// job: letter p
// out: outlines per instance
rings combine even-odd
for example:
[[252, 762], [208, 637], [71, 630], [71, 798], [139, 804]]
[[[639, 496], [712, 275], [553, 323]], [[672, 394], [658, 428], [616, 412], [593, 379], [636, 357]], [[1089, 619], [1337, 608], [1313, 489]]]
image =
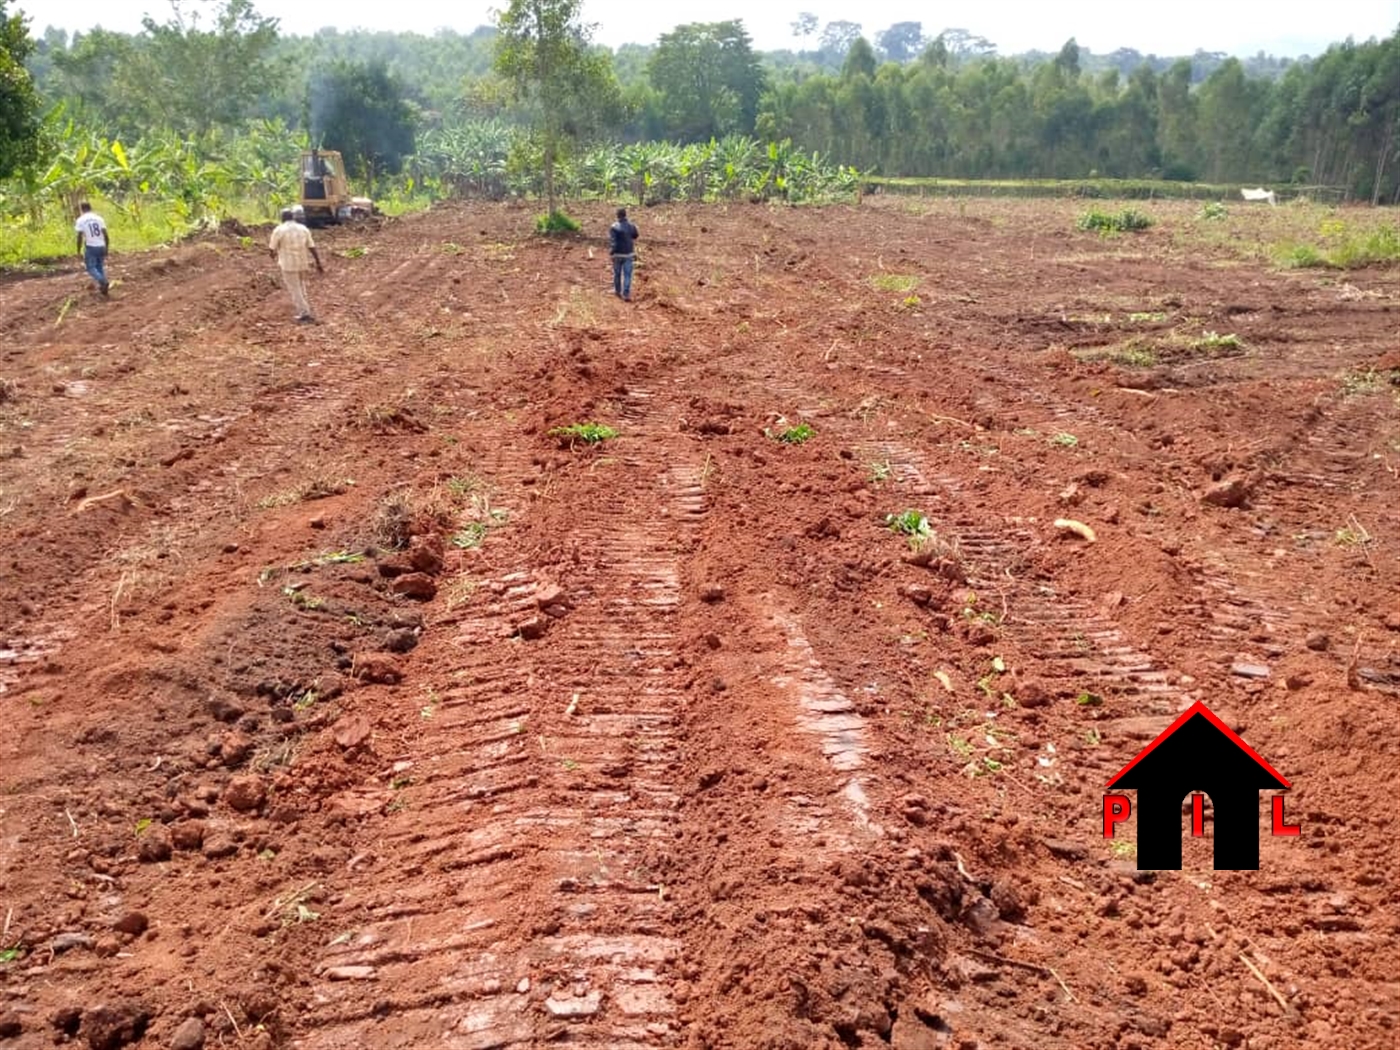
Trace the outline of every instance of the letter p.
[[1114, 837], [1114, 825], [1128, 819], [1131, 813], [1131, 803], [1127, 796], [1119, 794], [1108, 794], [1103, 797], [1103, 831], [1104, 837], [1110, 839]]

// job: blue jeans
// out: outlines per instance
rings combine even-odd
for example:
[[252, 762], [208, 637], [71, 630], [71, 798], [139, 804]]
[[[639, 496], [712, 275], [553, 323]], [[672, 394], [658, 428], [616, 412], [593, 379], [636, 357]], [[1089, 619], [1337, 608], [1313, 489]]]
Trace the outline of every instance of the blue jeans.
[[634, 265], [634, 256], [612, 256], [615, 294], [629, 299]]
[[108, 249], [104, 246], [84, 246], [84, 259], [86, 271], [99, 286], [105, 286], [107, 282], [105, 271], [105, 261]]

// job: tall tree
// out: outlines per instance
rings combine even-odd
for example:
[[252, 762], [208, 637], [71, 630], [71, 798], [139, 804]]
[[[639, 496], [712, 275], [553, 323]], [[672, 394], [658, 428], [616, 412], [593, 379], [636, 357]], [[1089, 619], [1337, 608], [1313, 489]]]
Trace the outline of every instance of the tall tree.
[[201, 8], [208, 4], [171, 0], [172, 16], [165, 24], [144, 17], [145, 39], [130, 61], [116, 68], [120, 89], [140, 101], [147, 123], [197, 133], [216, 126], [233, 126], [255, 115], [258, 103], [277, 76], [270, 52], [278, 37], [278, 20], [258, 14], [251, 0], [223, 0], [215, 9], [210, 29], [201, 28]]
[[844, 81], [857, 77], [874, 78], [878, 66], [877, 59], [871, 46], [863, 36], [857, 38], [849, 48], [842, 69], [841, 76]]
[[856, 40], [861, 38], [862, 26], [858, 23], [847, 21], [834, 21], [826, 24], [819, 38], [820, 52], [827, 61], [834, 66], [839, 66]]
[[379, 176], [398, 173], [414, 148], [415, 116], [399, 80], [389, 73], [384, 63], [360, 63], [341, 60], [314, 72], [309, 82], [307, 103], [312, 143], [340, 151], [349, 170], [373, 188]]
[[650, 81], [658, 96], [665, 125], [670, 135], [689, 141], [704, 141], [731, 133], [752, 133], [765, 83], [764, 72], [741, 20], [683, 25], [661, 37], [647, 67]]
[[818, 17], [810, 12], [802, 12], [790, 26], [793, 36], [802, 39], [808, 38], [816, 33], [819, 25]]
[[907, 21], [894, 24], [878, 34], [876, 41], [888, 60], [901, 63], [909, 61], [916, 57], [922, 50], [925, 42], [921, 22]]
[[39, 100], [24, 62], [33, 50], [34, 44], [28, 34], [26, 22], [21, 14], [7, 15], [4, 0], [0, 0], [0, 178], [4, 178], [36, 158], [39, 127]]
[[525, 108], [541, 141], [545, 191], [551, 216], [557, 211], [555, 170], [563, 150], [588, 132], [590, 124], [615, 113], [620, 95], [607, 54], [593, 51], [588, 44], [594, 27], [581, 21], [581, 0], [512, 0], [507, 10], [497, 13], [498, 40], [496, 44], [495, 69], [512, 84], [517, 101]]

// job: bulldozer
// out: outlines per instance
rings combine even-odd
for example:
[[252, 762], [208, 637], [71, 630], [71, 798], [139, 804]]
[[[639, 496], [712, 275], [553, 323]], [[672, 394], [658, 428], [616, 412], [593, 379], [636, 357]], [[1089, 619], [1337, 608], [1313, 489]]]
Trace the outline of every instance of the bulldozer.
[[301, 159], [301, 205], [304, 210], [307, 224], [314, 227], [336, 224], [375, 214], [373, 202], [369, 198], [351, 196], [345, 174], [345, 169], [341, 154], [337, 151], [312, 149], [303, 151]]

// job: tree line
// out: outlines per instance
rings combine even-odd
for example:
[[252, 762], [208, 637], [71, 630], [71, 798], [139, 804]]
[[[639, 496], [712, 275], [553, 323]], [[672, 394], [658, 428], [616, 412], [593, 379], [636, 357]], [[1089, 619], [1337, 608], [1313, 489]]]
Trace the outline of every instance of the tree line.
[[[735, 136], [780, 143], [876, 174], [911, 176], [1033, 178], [1132, 177], [1332, 186], [1361, 201], [1400, 202], [1400, 31], [1385, 40], [1338, 43], [1313, 60], [1241, 59], [1207, 52], [1172, 60], [1125, 50], [1097, 56], [1069, 41], [1057, 53], [1000, 57], [993, 43], [959, 28], [927, 35], [919, 22], [901, 22], [866, 36], [860, 24], [801, 15], [793, 24], [794, 48], [761, 53], [740, 20], [679, 25], [652, 44], [606, 49], [592, 44], [572, 0], [544, 0], [543, 13], [566, 7], [563, 38], [577, 51], [576, 76], [557, 83], [521, 79], [540, 52], [512, 50], [509, 18], [470, 33], [419, 34], [322, 31], [311, 36], [285, 36], [247, 0], [218, 0], [211, 13], [177, 3], [169, 20], [146, 19], [141, 34], [47, 31], [31, 39], [0, 4], [0, 140], [0, 155], [23, 163], [23, 128], [5, 113], [32, 109], [130, 140], [158, 129], [199, 135], [256, 121], [281, 123], [346, 154], [367, 175], [397, 172], [423, 136], [488, 122], [517, 129], [556, 160], [587, 143], [705, 143]], [[31, 75], [28, 101], [5, 75], [6, 61]]]

